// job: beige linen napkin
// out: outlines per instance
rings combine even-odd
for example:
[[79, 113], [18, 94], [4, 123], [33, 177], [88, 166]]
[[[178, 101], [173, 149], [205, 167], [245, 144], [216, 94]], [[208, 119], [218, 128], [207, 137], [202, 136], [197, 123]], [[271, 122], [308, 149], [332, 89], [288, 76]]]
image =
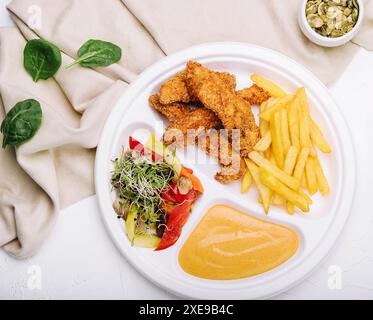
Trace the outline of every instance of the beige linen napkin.
[[[33, 97], [41, 103], [43, 111], [42, 127], [33, 139], [15, 151], [10, 148], [0, 151], [0, 246], [15, 257], [24, 258], [35, 254], [55, 223], [59, 209], [94, 193], [93, 180], [93, 166], [95, 150], [106, 118], [125, 88], [142, 70], [167, 54], [195, 44], [214, 41], [241, 41], [269, 47], [285, 53], [310, 68], [326, 83], [335, 80], [344, 69], [358, 47], [352, 43], [336, 49], [325, 49], [310, 43], [300, 32], [296, 19], [299, 0], [104, 0], [14, 0], [8, 7], [18, 28], [0, 28], [0, 93], [3, 106], [0, 105], [0, 122], [16, 102]], [[112, 41], [123, 49], [123, 58], [119, 64], [94, 70], [77, 67], [67, 70], [62, 67], [53, 80], [34, 82], [22, 67], [23, 49], [26, 41], [36, 37], [47, 39], [60, 47], [63, 52], [63, 65], [70, 63], [81, 45], [90, 38]], [[372, 49], [372, 39], [367, 39], [372, 31], [371, 19], [358, 42]], [[367, 14], [372, 20], [373, 8], [370, 0]], [[34, 24], [39, 15], [41, 24]]]
[[[43, 113], [43, 123], [35, 138], [17, 149], [15, 158], [14, 151], [10, 148], [0, 151], [0, 245], [9, 253], [20, 258], [25, 258], [35, 253], [54, 225], [58, 210], [94, 193], [93, 178], [93, 170], [95, 151], [105, 119], [125, 89], [128, 82], [132, 81], [140, 71], [160, 58], [164, 55], [141, 25], [128, 11], [120, 1], [113, 0], [107, 1], [93, 0], [67, 1], [20, 0], [11, 2], [9, 8], [18, 27], [22, 34], [15, 28], [0, 28], [0, 92], [5, 111], [8, 112], [18, 101], [33, 98], [41, 102]], [[63, 52], [63, 65], [69, 64], [78, 48], [88, 39], [94, 38], [103, 39], [114, 42], [124, 49], [124, 56], [121, 63], [104, 69], [96, 70], [77, 67], [66, 70], [62, 67], [54, 79], [34, 83], [23, 67], [23, 50], [27, 39], [38, 37], [47, 39], [59, 46]], [[42, 29], [32, 30], [26, 25], [29, 18], [29, 8], [36, 5], [42, 8]], [[4, 118], [1, 113], [0, 122]]]

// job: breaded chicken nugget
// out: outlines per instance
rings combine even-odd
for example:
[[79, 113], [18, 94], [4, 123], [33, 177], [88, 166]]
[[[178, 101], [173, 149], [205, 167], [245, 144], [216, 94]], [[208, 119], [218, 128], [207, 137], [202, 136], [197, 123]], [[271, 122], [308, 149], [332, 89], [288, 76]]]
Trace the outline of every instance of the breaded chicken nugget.
[[237, 94], [245, 100], [252, 105], [260, 105], [264, 102], [268, 100], [271, 96], [265, 91], [261, 88], [255, 84], [249, 88], [246, 88], [237, 92]]
[[203, 108], [192, 109], [180, 103], [174, 103], [166, 105], [162, 105], [158, 95], [152, 95], [149, 99], [150, 106], [168, 118], [171, 122], [165, 131], [163, 139], [165, 144], [172, 145], [179, 147], [189, 144], [196, 145], [208, 154], [218, 159], [219, 163], [223, 170], [215, 175], [215, 179], [222, 183], [228, 183], [232, 181], [240, 179], [243, 175], [245, 171], [245, 164], [238, 153], [234, 151], [231, 144], [226, 136], [216, 134], [217, 130], [212, 133], [211, 129], [221, 127], [221, 123], [217, 116], [209, 109]]
[[241, 141], [240, 152], [242, 157], [247, 157], [260, 138], [259, 129], [256, 124], [254, 116], [251, 109], [251, 105], [241, 97], [231, 88], [227, 87], [225, 82], [213, 72], [207, 68], [196, 62], [190, 61], [187, 65], [187, 70], [186, 81], [188, 89], [204, 106], [214, 112], [221, 121], [225, 129], [231, 131], [235, 129], [240, 130], [240, 143]]
[[187, 106], [180, 103], [174, 103], [166, 105], [161, 104], [160, 99], [158, 95], [152, 95], [149, 99], [150, 105], [156, 110], [168, 118], [171, 122], [164, 135], [164, 142], [167, 144], [171, 144], [176, 142], [179, 144], [188, 144], [187, 135], [189, 130], [191, 135], [211, 129], [220, 125], [220, 121], [216, 115], [212, 111], [205, 108], [200, 108], [192, 109]]
[[[160, 102], [163, 104], [170, 104], [176, 102], [181, 102], [185, 103], [198, 102], [198, 100], [188, 89], [186, 85], [186, 71], [184, 70], [168, 80], [163, 84], [161, 85], [160, 92]], [[236, 86], [236, 80], [235, 76], [230, 74], [226, 72], [214, 72], [225, 84], [229, 88], [235, 90]]]
[[186, 86], [185, 79], [186, 73], [184, 71], [177, 74], [173, 77], [168, 80], [161, 86], [160, 91], [160, 102], [163, 104], [170, 104], [176, 102], [190, 103], [194, 99], [190, 95]]

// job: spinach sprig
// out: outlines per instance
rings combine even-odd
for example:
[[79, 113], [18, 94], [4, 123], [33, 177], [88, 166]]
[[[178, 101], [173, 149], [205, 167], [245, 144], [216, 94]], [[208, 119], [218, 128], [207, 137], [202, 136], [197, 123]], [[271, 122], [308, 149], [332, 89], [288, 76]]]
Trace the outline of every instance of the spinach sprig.
[[99, 67], [105, 67], [120, 61], [122, 54], [122, 49], [113, 43], [100, 40], [95, 40], [91, 39], [84, 44], [78, 51], [78, 59], [65, 68], [69, 68], [73, 66], [78, 64], [83, 67], [88, 67], [92, 68]]
[[42, 118], [42, 110], [39, 102], [33, 99], [29, 99], [24, 101], [18, 102], [8, 113], [2, 123], [0, 129], [1, 133], [4, 135], [2, 147], [6, 149], [6, 146], [18, 146], [26, 142], [32, 138], [36, 133], [41, 126]]
[[27, 43], [24, 49], [24, 67], [31, 76], [36, 83], [39, 79], [46, 80], [50, 78], [56, 74], [60, 67], [62, 62], [61, 53], [60, 49], [56, 46], [49, 42], [45, 40], [39, 39], [35, 39], [27, 42]]

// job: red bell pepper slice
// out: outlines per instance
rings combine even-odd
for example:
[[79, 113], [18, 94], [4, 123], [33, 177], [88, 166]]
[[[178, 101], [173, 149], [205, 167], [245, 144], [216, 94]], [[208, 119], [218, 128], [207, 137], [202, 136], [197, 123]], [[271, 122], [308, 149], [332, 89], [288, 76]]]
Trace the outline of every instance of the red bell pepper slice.
[[169, 216], [166, 229], [160, 242], [158, 246], [154, 251], [160, 251], [168, 248], [177, 242], [181, 234], [183, 227], [188, 219], [191, 209], [192, 202], [186, 201], [173, 209]]
[[145, 153], [145, 148], [142, 143], [135, 139], [131, 136], [129, 138], [129, 146], [131, 150], [133, 150], [137, 151], [142, 155], [146, 154]]
[[169, 188], [162, 192], [161, 195], [162, 200], [166, 201], [167, 202], [178, 203], [178, 202], [175, 195], [173, 188], [169, 187]]
[[180, 204], [186, 201], [192, 202], [192, 203], [197, 199], [199, 194], [196, 190], [192, 189], [186, 194], [185, 195], [181, 194], [178, 188], [177, 183], [178, 182], [173, 182], [168, 189], [167, 188], [164, 192], [163, 191], [161, 196], [164, 201], [169, 202]]
[[[146, 149], [144, 145], [142, 143], [130, 136], [129, 139], [129, 146], [131, 150], [133, 150], [138, 151], [141, 155], [145, 155], [146, 151]], [[163, 158], [152, 150], [151, 156], [152, 160], [153, 161], [157, 161]]]

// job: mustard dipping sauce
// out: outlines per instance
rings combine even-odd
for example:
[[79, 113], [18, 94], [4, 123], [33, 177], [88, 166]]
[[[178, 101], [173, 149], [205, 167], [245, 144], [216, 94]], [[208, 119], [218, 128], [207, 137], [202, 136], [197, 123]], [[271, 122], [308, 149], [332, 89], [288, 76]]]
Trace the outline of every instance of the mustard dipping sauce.
[[179, 264], [186, 273], [200, 278], [214, 280], [234, 280], [258, 275], [275, 268], [291, 258], [297, 251], [299, 244], [298, 236], [295, 232], [288, 228], [252, 217], [226, 205], [217, 205], [209, 209], [183, 246], [179, 254]]

